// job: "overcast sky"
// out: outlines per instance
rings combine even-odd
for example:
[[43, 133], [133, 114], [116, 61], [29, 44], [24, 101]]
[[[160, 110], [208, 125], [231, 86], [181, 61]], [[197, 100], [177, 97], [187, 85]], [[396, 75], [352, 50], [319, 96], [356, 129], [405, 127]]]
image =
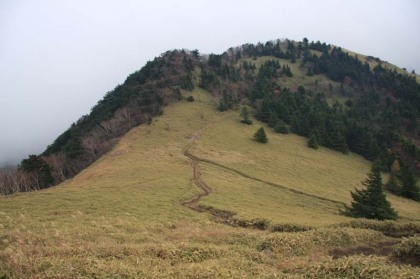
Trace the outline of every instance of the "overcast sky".
[[124, 81], [129, 74], [139, 69], [148, 61], [168, 50], [184, 48], [197, 49], [202, 53], [221, 53], [230, 47], [248, 43], [255, 43], [280, 38], [318, 40], [340, 46], [363, 54], [372, 55], [402, 67], [420, 72], [420, 1], [410, 0], [312, 1], [268, 1], [264, 0], [254, 1], [194, 1], [64, 0], [0, 0], [0, 165], [5, 162], [18, 162], [29, 154], [39, 154], [60, 134], [81, 116], [87, 113], [105, 93]]

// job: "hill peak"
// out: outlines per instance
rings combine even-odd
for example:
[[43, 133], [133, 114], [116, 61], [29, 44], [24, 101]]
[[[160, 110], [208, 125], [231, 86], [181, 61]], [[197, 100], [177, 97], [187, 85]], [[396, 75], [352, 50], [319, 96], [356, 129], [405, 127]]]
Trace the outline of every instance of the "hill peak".
[[18, 171], [19, 175], [32, 178], [19, 182], [17, 186], [2, 185], [2, 193], [10, 193], [24, 189], [41, 189], [61, 182], [74, 176], [110, 150], [122, 135], [134, 127], [152, 122], [153, 117], [163, 114], [165, 105], [182, 100], [182, 92], [191, 91], [198, 87], [207, 90], [211, 95], [220, 99], [217, 109], [224, 111], [248, 105], [254, 109], [255, 117], [273, 128], [282, 123], [295, 134], [306, 137], [317, 137], [318, 144], [345, 153], [354, 152], [380, 164], [383, 171], [389, 172], [395, 160], [418, 173], [418, 148], [419, 132], [418, 120], [420, 103], [419, 88], [415, 76], [377, 58], [356, 54], [326, 43], [310, 42], [306, 38], [299, 42], [284, 39], [255, 44], [246, 44], [228, 49], [225, 53], [203, 55], [197, 50], [170, 50], [149, 62], [140, 70], [128, 76], [125, 82], [106, 94], [92, 109], [90, 114], [83, 116], [62, 134], [40, 155], [23, 160]]

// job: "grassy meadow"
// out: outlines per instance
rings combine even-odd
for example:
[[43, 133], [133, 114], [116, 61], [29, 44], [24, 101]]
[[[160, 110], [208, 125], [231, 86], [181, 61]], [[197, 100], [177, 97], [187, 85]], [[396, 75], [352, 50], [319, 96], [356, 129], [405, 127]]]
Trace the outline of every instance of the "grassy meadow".
[[[266, 127], [269, 142], [265, 145], [254, 142], [251, 135], [262, 125], [256, 121], [249, 126], [240, 123], [239, 111], [219, 112], [215, 110], [217, 103], [207, 92], [197, 89], [192, 93], [196, 102], [178, 102], [167, 107], [163, 115], [154, 119], [151, 124], [137, 127], [124, 136], [111, 151], [74, 178], [52, 188], [32, 193], [21, 193], [0, 198], [0, 278], [263, 278], [419, 278], [420, 271], [418, 267], [401, 264], [384, 255], [347, 255], [334, 259], [331, 254], [332, 249], [390, 240], [376, 223], [345, 225], [352, 220], [337, 213], [341, 203], [350, 203], [350, 190], [359, 186], [369, 170], [370, 163], [353, 154], [345, 155], [326, 149], [313, 150], [306, 147], [306, 140], [298, 136], [275, 134]], [[182, 202], [200, 193], [200, 189], [194, 184], [191, 160], [183, 154], [186, 149], [199, 158], [200, 177], [213, 191], [201, 200], [199, 204], [235, 213], [235, 218], [246, 220], [263, 219], [271, 225], [268, 230], [233, 227], [215, 221], [211, 214], [197, 212], [182, 206]], [[392, 204], [399, 212], [402, 221], [389, 223], [397, 229], [408, 221], [416, 228], [420, 227], [420, 204], [389, 195]], [[273, 232], [273, 226], [289, 224], [312, 230], [298, 232]]]

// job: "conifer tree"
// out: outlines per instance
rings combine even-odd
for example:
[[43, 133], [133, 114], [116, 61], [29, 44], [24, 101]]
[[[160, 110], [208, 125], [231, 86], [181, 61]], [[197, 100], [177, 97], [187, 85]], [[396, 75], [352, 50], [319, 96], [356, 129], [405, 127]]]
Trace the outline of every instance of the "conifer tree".
[[271, 111], [269, 117], [268, 122], [268, 126], [271, 127], [275, 127], [279, 120], [275, 112]]
[[49, 186], [53, 183], [53, 178], [51, 172], [51, 167], [40, 157], [36, 155], [31, 155], [26, 159], [22, 160], [21, 164], [19, 167], [19, 169], [31, 174], [31, 177], [33, 177], [34, 181], [38, 186], [37, 187], [41, 188], [45, 188]]
[[283, 134], [288, 134], [289, 132], [289, 131], [285, 124], [283, 120], [279, 120], [275, 126], [274, 129], [275, 132]]
[[318, 141], [316, 135], [314, 131], [312, 131], [310, 137], [309, 141], [308, 142], [308, 147], [315, 149], [318, 149]]
[[393, 220], [397, 219], [397, 212], [392, 208], [383, 191], [382, 186], [382, 181], [380, 171], [378, 168], [372, 167], [372, 171], [368, 174], [368, 178], [362, 183], [367, 189], [355, 189], [355, 191], [350, 193], [353, 199], [351, 207], [347, 207], [343, 213], [348, 216], [356, 218], [362, 218], [382, 220]]
[[181, 82], [181, 88], [187, 90], [192, 91], [194, 89], [194, 85], [192, 81], [192, 78], [190, 73], [189, 73], [182, 77]]
[[253, 123], [251, 119], [249, 117], [249, 112], [246, 106], [243, 106], [243, 107], [241, 111], [241, 115], [243, 118], [241, 121], [242, 123], [250, 125]]
[[225, 111], [231, 108], [233, 103], [233, 99], [231, 94], [225, 91], [223, 91], [223, 95], [219, 102], [218, 110], [221, 111]]
[[309, 67], [307, 72], [307, 76], [313, 76], [314, 75], [313, 70], [311, 67]]
[[263, 127], [261, 127], [261, 128], [257, 130], [257, 131], [254, 135], [253, 137], [255, 141], [262, 143], [267, 143], [268, 141], [268, 139], [266, 135]]
[[392, 193], [396, 195], [401, 195], [401, 188], [397, 180], [396, 176], [394, 172], [391, 172], [390, 175], [388, 182], [385, 185], [385, 189], [386, 189]]
[[417, 182], [415, 177], [413, 174], [407, 166], [402, 166], [399, 173], [399, 178], [401, 182], [401, 194], [402, 196], [416, 201], [420, 201], [420, 190], [416, 183]]

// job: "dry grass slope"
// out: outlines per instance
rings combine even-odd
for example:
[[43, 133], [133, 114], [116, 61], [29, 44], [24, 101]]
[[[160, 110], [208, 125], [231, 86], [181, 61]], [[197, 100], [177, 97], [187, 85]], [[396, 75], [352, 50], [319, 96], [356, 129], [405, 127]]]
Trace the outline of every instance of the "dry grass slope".
[[[372, 243], [389, 239], [379, 230], [348, 225], [349, 218], [338, 215], [337, 203], [315, 197], [321, 197], [341, 203], [350, 201], [349, 191], [363, 180], [369, 168], [369, 163], [355, 155], [344, 155], [322, 148], [317, 151], [307, 148], [305, 140], [296, 136], [275, 134], [266, 129], [270, 141], [266, 146], [252, 142], [252, 136], [259, 124], [249, 126], [239, 123], [239, 112], [215, 112], [216, 103], [205, 91], [195, 90], [193, 94], [196, 101], [175, 103], [167, 108], [164, 115], [155, 119], [151, 125], [138, 127], [127, 134], [114, 149], [73, 179], [53, 188], [33, 193], [23, 193], [0, 198], [0, 277], [11, 278], [241, 278], [396, 278], [418, 278], [420, 268], [392, 263], [388, 257], [356, 255], [332, 260], [329, 252], [332, 248], [349, 246], [362, 242]], [[199, 203], [213, 208], [235, 212], [235, 218], [246, 220], [258, 218], [269, 221], [272, 228], [311, 229], [305, 232], [283, 233], [228, 226], [215, 221], [210, 214], [195, 212], [181, 203], [201, 193], [194, 183], [191, 160], [183, 154], [187, 147], [194, 156], [208, 161], [199, 161], [198, 165], [202, 180], [213, 189], [211, 194], [202, 198]], [[391, 196], [390, 200], [402, 217], [417, 226], [419, 222], [420, 205]], [[241, 172], [258, 179], [250, 179]]]

